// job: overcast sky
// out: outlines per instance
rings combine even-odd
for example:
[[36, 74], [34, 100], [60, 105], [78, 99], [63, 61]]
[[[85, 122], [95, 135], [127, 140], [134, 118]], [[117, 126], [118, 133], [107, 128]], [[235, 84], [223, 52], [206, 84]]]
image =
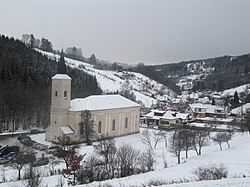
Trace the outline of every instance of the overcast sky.
[[27, 33], [33, 33], [36, 38], [44, 37], [48, 39], [53, 43], [54, 49], [60, 49], [74, 46], [82, 48], [84, 57], [89, 57], [93, 52], [100, 59], [123, 62], [134, 64], [141, 62], [148, 64], [159, 64], [226, 55], [238, 55], [246, 53], [250, 53], [250, 0], [0, 0], [0, 34], [21, 38], [22, 34]]

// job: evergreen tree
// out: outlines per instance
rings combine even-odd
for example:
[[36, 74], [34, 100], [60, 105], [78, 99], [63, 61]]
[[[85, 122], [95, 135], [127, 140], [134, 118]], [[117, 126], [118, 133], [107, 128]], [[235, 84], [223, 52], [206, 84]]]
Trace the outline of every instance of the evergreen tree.
[[82, 138], [86, 140], [86, 144], [89, 145], [93, 144], [92, 143], [92, 139], [94, 138], [95, 134], [94, 125], [95, 127], [94, 121], [92, 115], [89, 110], [86, 110], [81, 112], [81, 122], [79, 123], [80, 129], [80, 133]]

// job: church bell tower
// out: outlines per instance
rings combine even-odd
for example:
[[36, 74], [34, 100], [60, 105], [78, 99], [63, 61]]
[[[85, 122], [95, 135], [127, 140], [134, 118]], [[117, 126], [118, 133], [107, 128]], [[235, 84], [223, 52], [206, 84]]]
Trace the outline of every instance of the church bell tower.
[[51, 103], [51, 110], [67, 110], [70, 108], [71, 94], [71, 79], [66, 73], [66, 68], [63, 51], [62, 50], [61, 55], [58, 64], [57, 74], [56, 75], [52, 77], [52, 84]]

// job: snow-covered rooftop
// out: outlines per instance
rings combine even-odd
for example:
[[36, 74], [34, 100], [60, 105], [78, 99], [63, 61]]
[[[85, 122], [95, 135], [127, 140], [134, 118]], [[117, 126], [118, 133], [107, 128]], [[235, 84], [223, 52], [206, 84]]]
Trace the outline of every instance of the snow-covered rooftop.
[[73, 111], [91, 110], [90, 111], [96, 110], [113, 109], [123, 108], [136, 107], [140, 107], [140, 105], [120, 95], [94, 95], [84, 98], [78, 98], [73, 100], [72, 99], [70, 104], [71, 108], [68, 110]]
[[56, 75], [51, 78], [54, 79], [67, 79], [71, 80], [71, 78], [66, 74], [56, 74]]
[[71, 134], [73, 134], [74, 133], [72, 129], [68, 126], [63, 126], [65, 127], [60, 127], [60, 128], [62, 131], [64, 135]]
[[223, 112], [224, 112], [224, 108], [220, 106], [205, 104], [197, 103], [193, 103], [195, 104], [189, 104], [189, 105], [193, 112], [194, 111], [195, 111], [196, 108], [206, 109], [206, 113], [218, 113], [217, 111], [219, 110]]

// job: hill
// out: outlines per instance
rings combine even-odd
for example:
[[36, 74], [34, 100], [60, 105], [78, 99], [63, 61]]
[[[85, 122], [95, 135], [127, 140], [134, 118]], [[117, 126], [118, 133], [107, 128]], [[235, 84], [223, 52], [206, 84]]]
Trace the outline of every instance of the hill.
[[[129, 86], [131, 87], [131, 90], [135, 96], [137, 101], [147, 107], [151, 107], [152, 104], [156, 104], [157, 102], [156, 98], [161, 94], [167, 100], [171, 101], [172, 98], [176, 96], [176, 93], [165, 85], [146, 76], [140, 73], [129, 71], [119, 71], [105, 70], [97, 69], [94, 65], [84, 62], [76, 60], [69, 58], [65, 58], [66, 64], [70, 67], [79, 69], [90, 75], [95, 76], [100, 87], [104, 93], [114, 93], [121, 92], [126, 82], [129, 82]], [[58, 60], [60, 55], [49, 52], [42, 51], [38, 49], [37, 50], [52, 59]]]
[[[56, 74], [56, 61], [26, 46], [21, 41], [1, 35], [0, 38], [0, 111], [0, 131], [5, 130], [14, 130], [19, 128], [28, 129], [26, 128], [40, 127], [44, 128], [48, 126], [49, 120], [50, 96], [50, 91], [51, 77]], [[75, 68], [68, 67], [67, 70], [68, 74], [72, 77], [72, 97], [83, 97], [92, 94], [102, 93], [97, 84], [96, 78]], [[19, 125], [23, 123], [23, 127]]]
[[[221, 91], [242, 85], [250, 83], [250, 54], [245, 54], [238, 56], [225, 56], [219, 57], [200, 60], [195, 60], [182, 62], [174, 64], [168, 64], [153, 66], [153, 68], [157, 70], [170, 77], [175, 78], [177, 84], [178, 82], [182, 90], [186, 90], [191, 89], [195, 91], [198, 90], [204, 90], [209, 89], [215, 91]], [[186, 81], [189, 83], [180, 84], [184, 82]], [[186, 85], [191, 83], [191, 85]]]

